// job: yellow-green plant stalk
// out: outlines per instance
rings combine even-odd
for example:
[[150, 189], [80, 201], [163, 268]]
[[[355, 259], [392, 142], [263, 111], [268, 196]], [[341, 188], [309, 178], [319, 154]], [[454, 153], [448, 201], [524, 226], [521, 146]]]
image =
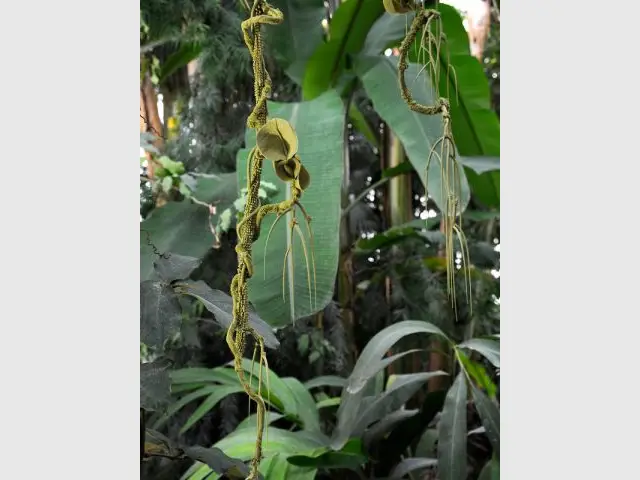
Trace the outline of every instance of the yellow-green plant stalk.
[[[233, 300], [233, 319], [225, 338], [234, 357], [234, 368], [246, 393], [257, 405], [257, 429], [255, 450], [247, 480], [258, 479], [258, 469], [262, 456], [262, 443], [266, 405], [261, 395], [262, 381], [262, 366], [267, 366], [264, 338], [249, 324], [248, 281], [254, 272], [252, 257], [252, 244], [258, 236], [262, 219], [269, 213], [277, 213], [276, 222], [287, 213], [292, 212], [291, 233], [295, 230], [303, 237], [295, 218], [295, 207], [300, 207], [309, 228], [310, 219], [300, 202], [301, 193], [310, 184], [310, 177], [297, 154], [298, 142], [294, 129], [286, 120], [276, 118], [268, 120], [267, 101], [271, 91], [271, 80], [265, 68], [262, 33], [262, 25], [277, 25], [283, 21], [282, 12], [271, 6], [264, 0], [255, 0], [248, 19], [241, 23], [244, 40], [251, 55], [253, 64], [255, 105], [247, 120], [247, 126], [256, 130], [256, 145], [250, 152], [247, 162], [247, 196], [242, 220], [238, 222], [236, 251], [238, 260], [237, 272], [232, 281], [230, 289]], [[271, 160], [279, 178], [290, 184], [291, 198], [276, 204], [260, 205], [259, 196], [262, 162], [266, 159]], [[245, 352], [247, 336], [252, 336], [259, 351], [258, 389], [254, 390], [246, 378], [242, 362]], [[291, 252], [289, 248], [284, 261]], [[313, 269], [315, 278], [315, 265]]]

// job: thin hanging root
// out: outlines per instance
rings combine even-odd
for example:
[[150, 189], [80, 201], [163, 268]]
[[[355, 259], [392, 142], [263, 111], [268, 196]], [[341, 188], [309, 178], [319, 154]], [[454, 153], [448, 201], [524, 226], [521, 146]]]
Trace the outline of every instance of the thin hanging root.
[[[282, 293], [283, 301], [286, 301], [286, 284], [287, 266], [287, 262], [288, 256], [292, 251], [292, 245], [290, 244], [287, 248], [285, 252], [283, 263], [282, 278]], [[291, 282], [293, 282], [293, 279], [290, 279]], [[292, 261], [293, 263], [293, 258]]]
[[305, 262], [307, 274], [308, 287], [309, 295], [310, 309], [313, 310], [312, 296], [311, 287], [311, 271], [309, 263], [309, 258], [303, 234], [297, 222], [293, 222], [293, 227], [298, 235], [301, 241], [303, 252], [305, 258]]
[[[317, 284], [316, 271], [315, 256], [314, 239], [313, 232], [311, 228], [311, 218], [304, 207], [300, 202], [295, 202], [300, 209], [303, 215], [307, 229], [307, 231], [309, 238], [311, 257], [312, 270], [313, 274], [314, 296], [314, 304], [312, 308], [313, 309], [317, 308]], [[308, 262], [307, 264], [307, 272], [308, 270]], [[303, 243], [304, 246], [304, 240]]]
[[275, 227], [279, 220], [285, 216], [284, 214], [278, 214], [276, 217], [269, 230], [265, 241], [264, 251], [263, 255], [264, 277], [262, 277], [266, 279], [266, 256], [268, 243], [271, 235]]
[[466, 298], [470, 308], [470, 316], [473, 312], [473, 307], [471, 293], [471, 288], [470, 258], [467, 239], [463, 231], [456, 225], [454, 225], [453, 229], [457, 237], [460, 244], [462, 254], [461, 265], [461, 269], [463, 270]]

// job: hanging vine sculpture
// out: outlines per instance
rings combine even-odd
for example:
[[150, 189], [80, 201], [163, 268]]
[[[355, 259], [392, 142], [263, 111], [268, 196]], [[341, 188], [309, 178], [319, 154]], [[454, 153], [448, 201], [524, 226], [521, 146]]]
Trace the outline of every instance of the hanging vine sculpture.
[[[277, 214], [269, 232], [269, 236], [279, 220], [291, 212], [290, 236], [295, 230], [302, 241], [307, 265], [308, 284], [311, 290], [311, 279], [307, 253], [303, 236], [295, 216], [296, 207], [300, 209], [305, 219], [311, 243], [310, 218], [300, 201], [303, 191], [310, 185], [310, 176], [297, 154], [298, 142], [294, 129], [286, 120], [275, 118], [268, 120], [267, 101], [271, 91], [271, 81], [264, 62], [263, 51], [262, 25], [279, 25], [283, 20], [283, 12], [271, 6], [264, 0], [255, 0], [250, 12], [250, 17], [241, 24], [244, 40], [252, 58], [254, 82], [255, 105], [247, 120], [247, 127], [256, 130], [256, 146], [250, 151], [247, 162], [247, 195], [243, 218], [238, 222], [236, 251], [238, 260], [237, 272], [232, 281], [230, 289], [233, 300], [233, 319], [225, 338], [234, 357], [234, 368], [245, 392], [257, 406], [257, 432], [254, 455], [251, 461], [250, 473], [246, 480], [258, 479], [258, 469], [262, 456], [262, 443], [264, 428], [265, 402], [261, 394], [263, 365], [268, 368], [263, 337], [249, 324], [248, 281], [255, 273], [252, 258], [252, 244], [258, 237], [262, 220], [269, 214]], [[262, 164], [265, 159], [271, 160], [277, 176], [288, 184], [290, 194], [287, 199], [279, 203], [260, 205], [259, 192]], [[252, 387], [251, 380], [246, 379], [242, 363], [248, 336], [255, 340], [254, 359], [258, 349], [260, 367], [257, 390]], [[288, 257], [293, 255], [291, 242], [285, 254], [285, 267]], [[315, 285], [315, 262], [313, 272]], [[284, 275], [283, 271], [283, 297], [284, 293]], [[313, 259], [313, 245], [311, 254]]]
[[[412, 111], [426, 115], [441, 115], [443, 123], [443, 134], [432, 146], [428, 156], [426, 174], [428, 179], [428, 172], [432, 159], [436, 158], [440, 166], [442, 193], [442, 230], [445, 236], [445, 250], [448, 292], [455, 312], [456, 307], [455, 284], [455, 273], [456, 269], [454, 243], [454, 236], [458, 239], [462, 256], [461, 260], [465, 281], [465, 291], [468, 303], [471, 307], [471, 286], [469, 270], [469, 253], [466, 238], [461, 227], [461, 168], [456, 158], [456, 152], [451, 125], [451, 117], [449, 99], [439, 96], [439, 88], [441, 45], [446, 40], [442, 31], [440, 14], [437, 10], [425, 8], [413, 0], [383, 0], [385, 10], [391, 14], [404, 14], [415, 11], [415, 16], [399, 48], [398, 69], [398, 80], [402, 97]], [[423, 105], [414, 100], [405, 79], [405, 72], [408, 67], [408, 58], [410, 50], [416, 40], [418, 33], [421, 33], [418, 58], [428, 68], [437, 100], [434, 105]], [[453, 75], [455, 84], [455, 72], [447, 60], [447, 76]]]

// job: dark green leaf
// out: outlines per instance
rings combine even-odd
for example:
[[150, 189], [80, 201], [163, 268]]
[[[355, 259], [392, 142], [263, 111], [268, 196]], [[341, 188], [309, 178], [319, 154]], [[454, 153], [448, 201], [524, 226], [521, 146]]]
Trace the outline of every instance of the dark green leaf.
[[437, 376], [446, 375], [446, 373], [441, 371], [434, 372], [425, 372], [413, 374], [397, 375], [390, 388], [386, 390], [383, 394], [377, 397], [365, 397], [372, 399], [366, 404], [363, 403], [355, 421], [343, 422], [351, 426], [350, 430], [339, 428], [339, 434], [334, 435], [335, 446], [339, 444], [343, 441], [343, 436], [360, 436], [369, 425], [382, 419], [401, 408], [430, 378]]
[[194, 412], [187, 420], [178, 433], [183, 434], [191, 428], [208, 413], [224, 398], [234, 393], [238, 393], [243, 391], [243, 388], [238, 384], [237, 386], [221, 385], [217, 386], [217, 387]]
[[475, 338], [466, 341], [458, 345], [458, 348], [464, 348], [476, 351], [486, 358], [487, 360], [497, 368], [500, 368], [500, 346], [499, 342], [490, 339], [482, 338]]
[[401, 479], [410, 472], [420, 469], [437, 466], [437, 460], [430, 458], [423, 458], [415, 457], [413, 458], [408, 458], [403, 460], [395, 467], [391, 473], [390, 478], [395, 480], [396, 479]]
[[492, 458], [489, 462], [486, 463], [481, 472], [478, 480], [500, 480], [500, 467], [499, 462], [496, 458]]
[[500, 455], [500, 412], [497, 405], [481, 390], [472, 383], [471, 386], [472, 394], [476, 408], [485, 428], [487, 437], [491, 443], [491, 444], [498, 459]]
[[[218, 290], [212, 290], [204, 281], [200, 280], [196, 282], [181, 282], [174, 285], [177, 292], [192, 296], [200, 300], [208, 311], [214, 314], [217, 322], [221, 324], [224, 328], [228, 328], [231, 324], [233, 317], [233, 299], [227, 294]], [[274, 349], [278, 347], [279, 343], [271, 327], [265, 322], [254, 312], [250, 310], [249, 315], [249, 324], [263, 337], [266, 347]]]
[[296, 408], [299, 417], [302, 422], [304, 430], [321, 432], [320, 425], [319, 414], [316, 406], [316, 402], [307, 389], [300, 381], [295, 378], [290, 377], [282, 379], [289, 389], [294, 397], [298, 407]]
[[467, 433], [466, 429], [467, 423], [466, 411], [467, 393], [467, 386], [464, 372], [460, 372], [447, 394], [438, 427], [438, 463], [439, 479], [444, 480], [467, 480]]
[[456, 355], [460, 364], [471, 378], [479, 385], [486, 390], [489, 395], [493, 398], [496, 393], [496, 387], [482, 365], [473, 361], [459, 349], [456, 349]]
[[500, 170], [500, 162], [499, 157], [468, 156], [461, 156], [458, 161], [467, 168], [472, 170], [478, 174], [482, 174], [488, 172]]
[[413, 19], [414, 14], [410, 13], [406, 15], [396, 15], [385, 12], [382, 16], [378, 18], [369, 31], [363, 48], [361, 54], [369, 56], [374, 56], [380, 54], [387, 48], [393, 46], [397, 46], [405, 35]]
[[[316, 449], [324, 446], [320, 441], [311, 437], [303, 432], [292, 432], [274, 427], [270, 427], [268, 432], [269, 440], [263, 443], [263, 452], [264, 460], [261, 466], [262, 473], [269, 479], [283, 479], [296, 478], [313, 479], [313, 476], [298, 477], [288, 475], [291, 473], [300, 474], [300, 467], [289, 466], [292, 470], [284, 470], [276, 469], [276, 473], [269, 474], [265, 472], [270, 469], [271, 462], [270, 458], [277, 454], [285, 457]], [[254, 428], [243, 428], [235, 431], [216, 443], [214, 447], [221, 449], [225, 454], [243, 461], [249, 460], [254, 455], [256, 432]], [[206, 479], [219, 478], [217, 475], [211, 474], [211, 469], [208, 465], [196, 464], [182, 477], [186, 479], [201, 480]], [[277, 476], [284, 471], [286, 476]], [[212, 477], [206, 477], [209, 473]]]
[[389, 168], [385, 169], [381, 172], [381, 178], [392, 178], [399, 175], [413, 173], [414, 169], [413, 165], [409, 162], [405, 161], [394, 167]]
[[[387, 351], [403, 337], [418, 333], [435, 334], [449, 341], [445, 334], [437, 327], [427, 322], [408, 320], [391, 325], [378, 333], [370, 340], [358, 359], [346, 386], [342, 393], [340, 407], [337, 413], [338, 420], [331, 445], [337, 449], [341, 448], [355, 427], [359, 419], [358, 415], [363, 409], [362, 403], [366, 393], [366, 385], [370, 383], [371, 379], [389, 363], [389, 359], [384, 357]], [[398, 358], [407, 352], [403, 352], [394, 356]], [[360, 428], [366, 428], [366, 424]]]
[[[500, 127], [498, 118], [491, 107], [489, 85], [482, 66], [476, 58], [470, 55], [468, 34], [463, 25], [461, 16], [453, 6], [440, 4], [438, 8], [440, 12], [443, 30], [447, 39], [445, 47], [441, 49], [440, 61], [443, 72], [456, 72], [440, 75], [440, 93], [450, 92], [451, 99], [450, 103], [451, 109], [452, 127], [457, 149], [462, 157], [473, 157], [477, 156], [500, 157]], [[500, 172], [496, 170], [479, 175], [469, 168], [465, 168], [472, 191], [475, 197], [488, 207], [499, 208], [500, 194]], [[447, 70], [447, 62], [451, 65], [452, 69]], [[416, 52], [412, 47], [409, 52]]]
[[352, 101], [349, 105], [349, 119], [353, 125], [353, 127], [363, 134], [368, 141], [376, 148], [380, 148], [380, 142], [377, 134], [376, 134], [357, 104]]
[[154, 428], [158, 429], [164, 425], [169, 419], [185, 406], [193, 401], [211, 394], [218, 390], [222, 386], [218, 385], [211, 385], [202, 387], [197, 390], [183, 396], [178, 400], [170, 405], [168, 409], [156, 420], [153, 426]]
[[175, 385], [196, 383], [196, 384], [219, 383], [229, 385], [236, 385], [238, 380], [235, 371], [229, 368], [222, 367], [218, 367], [211, 369], [195, 367], [191, 367], [171, 371], [172, 384]]
[[307, 480], [311, 480], [315, 479], [317, 471], [316, 468], [295, 466], [288, 462], [285, 454], [278, 453], [262, 462], [260, 468], [268, 479]]
[[[383, 357], [390, 348], [402, 338], [409, 335], [420, 333], [437, 335], [444, 339], [448, 340], [448, 337], [437, 327], [427, 322], [415, 320], [408, 320], [399, 322], [388, 327], [377, 333], [368, 343], [358, 359], [348, 380], [346, 391], [347, 394], [354, 394], [361, 390], [372, 377], [384, 366]], [[345, 396], [343, 392], [343, 400]]]
[[[332, 300], [338, 266], [341, 189], [343, 173], [345, 105], [335, 91], [330, 91], [311, 101], [285, 104], [269, 102], [269, 115], [287, 120], [295, 128], [299, 142], [299, 155], [311, 177], [311, 184], [304, 192], [301, 202], [313, 220], [310, 226], [312, 231], [316, 273], [315, 284], [311, 267], [311, 289], [309, 289], [309, 274], [303, 251], [303, 243], [295, 232], [292, 240], [289, 224], [292, 219], [291, 212], [282, 218], [273, 230], [267, 244], [267, 235], [275, 219], [275, 214], [265, 217], [258, 240], [253, 245], [253, 261], [255, 273], [249, 281], [249, 299], [262, 319], [274, 327], [290, 324], [297, 319], [315, 313], [325, 307]], [[244, 149], [238, 153], [238, 174], [241, 185], [246, 182], [246, 160], [248, 152]], [[262, 175], [263, 180], [282, 186], [271, 165], [265, 165]], [[301, 224], [302, 235], [309, 255], [311, 242], [301, 214], [297, 212], [296, 217]], [[282, 188], [271, 199], [272, 204], [290, 198], [290, 188]], [[293, 255], [288, 255], [285, 272], [285, 296], [283, 300], [283, 268], [287, 245], [292, 245]], [[253, 146], [251, 135], [247, 135], [247, 149]]]
[[417, 219], [398, 226], [392, 227], [385, 231], [377, 234], [370, 238], [364, 239], [360, 239], [356, 244], [355, 252], [363, 254], [380, 249], [389, 247], [408, 238], [419, 238], [424, 236], [420, 231], [424, 229], [430, 229], [438, 225], [440, 216], [425, 220]]
[[[441, 178], [441, 168], [438, 161], [430, 161], [428, 176], [427, 167], [428, 153], [444, 133], [441, 115], [425, 115], [411, 111], [402, 98], [397, 77], [397, 59], [385, 56], [359, 57], [356, 63], [356, 71], [363, 84], [364, 88], [380, 116], [389, 126], [401, 141], [410, 160], [428, 192], [440, 209], [444, 211], [446, 206], [443, 202], [443, 186]], [[417, 80], [420, 75], [420, 66], [410, 63], [405, 73], [407, 79], [411, 79], [408, 84], [416, 101], [422, 104], [431, 105], [435, 104], [434, 94], [427, 89], [428, 80], [424, 78]], [[470, 193], [466, 177], [460, 168], [460, 204], [463, 209], [468, 205]]]
[[202, 46], [197, 43], [184, 43], [163, 62], [158, 77], [158, 83], [161, 84], [165, 82], [169, 76], [178, 70], [187, 66], [187, 64], [198, 57], [202, 51]]
[[377, 450], [380, 452], [380, 462], [387, 464], [394, 464], [398, 462], [401, 457], [414, 442], [419, 440], [429, 425], [441, 410], [443, 406], [447, 391], [442, 390], [427, 393], [419, 414], [401, 423], [390, 433], [386, 439], [382, 440]]
[[306, 67], [303, 83], [303, 97], [307, 100], [313, 99], [335, 85], [347, 62], [347, 54], [354, 54], [359, 52], [365, 41], [369, 29], [384, 11], [382, 2], [375, 0], [345, 0], [338, 8], [332, 16], [330, 27], [329, 42], [318, 46], [309, 60]]
[[323, 387], [337, 387], [341, 388], [346, 385], [347, 379], [342, 377], [334, 376], [320, 376], [312, 379], [308, 381], [304, 384], [307, 389], [310, 390], [314, 388]]
[[[217, 473], [226, 475], [230, 479], [244, 480], [249, 474], [249, 468], [241, 461], [228, 456], [218, 448], [213, 447], [207, 448], [200, 446], [194, 446], [184, 448], [184, 453], [192, 459], [204, 463]], [[261, 475], [259, 475], [260, 480], [265, 478]]]
[[151, 347], [158, 349], [158, 351], [162, 351], [164, 343], [171, 336], [179, 332], [182, 320], [181, 315], [181, 308], [178, 300], [171, 287], [167, 284], [163, 282], [149, 281], [144, 281], [140, 283], [140, 341]]
[[293, 80], [301, 84], [305, 66], [308, 60], [317, 47], [323, 40], [323, 32], [322, 21], [325, 16], [325, 8], [322, 0], [271, 0], [269, 4], [281, 10], [284, 16], [284, 20], [282, 24], [275, 26], [270, 26], [263, 29], [265, 41], [282, 67]]
[[170, 401], [170, 382], [169, 375], [167, 371], [168, 364], [164, 361], [157, 361], [140, 364], [140, 407], [149, 411], [154, 411], [165, 407]]
[[[209, 226], [209, 212], [207, 208], [193, 203], [189, 200], [179, 202], [170, 202], [163, 206], [154, 210], [141, 224], [140, 245], [140, 277], [142, 281], [151, 279], [153, 272], [153, 263], [158, 258], [148, 240], [162, 253], [168, 252], [202, 259], [215, 242]], [[197, 187], [194, 193], [194, 197], [203, 202], [216, 203], [217, 211], [222, 212], [236, 200], [238, 192], [237, 175], [234, 173], [220, 174], [213, 178], [205, 177], [198, 177]]]
[[[257, 414], [251, 414], [238, 424], [237, 430], [244, 428], [257, 428]], [[278, 420], [285, 417], [277, 412], [269, 411], [265, 413], [265, 425], [269, 425]]]
[[358, 470], [362, 464], [366, 463], [368, 459], [362, 449], [362, 442], [358, 439], [352, 439], [344, 445], [342, 449], [338, 451], [334, 451], [327, 447], [323, 447], [307, 453], [298, 455], [293, 455], [287, 458], [288, 462], [294, 465], [308, 467], [313, 467], [319, 469], [346, 468], [344, 469]]
[[405, 420], [414, 416], [420, 411], [416, 409], [410, 410], [400, 409], [402, 410], [397, 410], [387, 415], [378, 422], [366, 430], [363, 435], [363, 440], [364, 444], [369, 451], [376, 442], [388, 435], [390, 431], [394, 429], [397, 425]]
[[175, 280], [181, 280], [187, 278], [196, 267], [201, 263], [201, 259], [176, 254], [166, 253], [154, 262], [154, 269], [161, 279], [167, 282], [171, 282]]

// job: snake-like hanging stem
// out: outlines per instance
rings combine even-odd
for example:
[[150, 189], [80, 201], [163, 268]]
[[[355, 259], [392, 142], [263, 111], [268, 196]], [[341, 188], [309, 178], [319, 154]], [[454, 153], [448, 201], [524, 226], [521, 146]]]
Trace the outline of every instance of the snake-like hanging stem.
[[[282, 23], [283, 15], [281, 11], [271, 6], [264, 0], [255, 0], [249, 18], [241, 23], [244, 40], [252, 58], [254, 81], [255, 105], [247, 120], [247, 127], [257, 130], [256, 145], [251, 151], [247, 161], [247, 196], [242, 220], [238, 222], [236, 251], [238, 260], [237, 272], [232, 280], [230, 290], [233, 301], [233, 320], [227, 331], [226, 340], [234, 358], [234, 368], [246, 394], [257, 404], [257, 432], [255, 450], [247, 480], [255, 480], [259, 477], [258, 469], [262, 456], [262, 443], [265, 415], [265, 402], [261, 395], [261, 373], [256, 392], [246, 378], [242, 363], [248, 335], [252, 337], [260, 351], [260, 363], [266, 363], [264, 339], [249, 323], [248, 282], [254, 272], [252, 257], [252, 244], [258, 236], [262, 219], [269, 213], [276, 213], [279, 218], [297, 206], [301, 208], [306, 220], [310, 220], [299, 202], [302, 192], [310, 183], [309, 174], [302, 164], [297, 154], [297, 136], [289, 123], [281, 119], [268, 120], [267, 101], [271, 91], [271, 80], [265, 68], [263, 53], [263, 42], [261, 29], [263, 25], [276, 25]], [[277, 204], [260, 205], [259, 192], [263, 161], [267, 158], [272, 161], [278, 177], [291, 184], [291, 198]], [[292, 221], [292, 230], [295, 222], [295, 217]]]

